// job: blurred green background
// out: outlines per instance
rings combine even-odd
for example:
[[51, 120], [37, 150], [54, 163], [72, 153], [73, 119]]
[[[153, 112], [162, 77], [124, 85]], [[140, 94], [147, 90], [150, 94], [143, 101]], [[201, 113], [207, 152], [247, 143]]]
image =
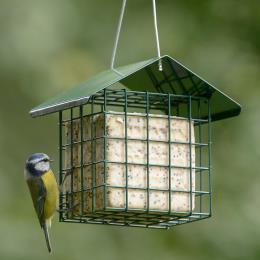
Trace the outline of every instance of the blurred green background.
[[[109, 67], [110, 60], [121, 1], [86, 0], [0, 0], [0, 79], [1, 83], [0, 106], [0, 225], [1, 238], [0, 249], [0, 259], [64, 259], [126, 259], [260, 259], [260, 176], [259, 172], [260, 146], [259, 130], [260, 98], [260, 5], [258, 0], [245, 1], [241, 0], [158, 0], [158, 14], [162, 53], [171, 55], [216, 86], [243, 104], [243, 111], [240, 117], [213, 123], [213, 218], [174, 228], [168, 231], [59, 223], [56, 216], [51, 233], [54, 255], [48, 256], [43, 235], [40, 230], [23, 176], [24, 161], [30, 153], [41, 151], [49, 154], [56, 159], [54, 167], [57, 174], [58, 159], [57, 140], [58, 133], [57, 116], [53, 115], [43, 118], [31, 119], [28, 114], [29, 110], [53, 95]], [[154, 37], [151, 0], [129, 0], [120, 46], [118, 64], [125, 64], [147, 59], [156, 56], [156, 49]]]

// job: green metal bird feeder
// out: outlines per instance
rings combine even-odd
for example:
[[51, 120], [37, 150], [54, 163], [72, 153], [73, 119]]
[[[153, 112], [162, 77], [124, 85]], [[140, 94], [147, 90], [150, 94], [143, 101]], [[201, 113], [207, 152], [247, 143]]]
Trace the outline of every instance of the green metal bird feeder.
[[[59, 143], [60, 167], [59, 171], [60, 197], [60, 222], [70, 222], [156, 228], [165, 228], [204, 219], [210, 217], [212, 209], [211, 158], [211, 122], [239, 115], [241, 108], [239, 104], [174, 59], [167, 55], [115, 69], [113, 65], [126, 2], [124, 1], [110, 70], [104, 71], [75, 87], [51, 99], [30, 111], [33, 118], [55, 112], [59, 114]], [[157, 28], [155, 11], [155, 28]]]

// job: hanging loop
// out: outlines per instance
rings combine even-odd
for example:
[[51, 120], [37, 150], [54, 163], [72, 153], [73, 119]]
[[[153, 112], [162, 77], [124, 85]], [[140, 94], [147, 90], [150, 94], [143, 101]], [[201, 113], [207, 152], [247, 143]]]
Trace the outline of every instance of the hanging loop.
[[153, 13], [154, 21], [155, 35], [156, 39], [157, 51], [159, 62], [159, 71], [162, 71], [163, 70], [161, 58], [160, 44], [159, 37], [158, 29], [157, 16], [156, 4], [156, 0], [152, 0], [153, 2]]
[[111, 70], [112, 70], [121, 75], [122, 75], [121, 73], [114, 68], [114, 65], [117, 51], [118, 45], [119, 40], [122, 26], [122, 24], [124, 16], [126, 4], [127, 0], [123, 0], [120, 14], [118, 26], [116, 34], [116, 36], [114, 44], [112, 56], [111, 63]]
[[[121, 76], [123, 75], [122, 73], [117, 70], [116, 70], [114, 66], [117, 52], [120, 35], [123, 21], [124, 16], [126, 7], [126, 4], [127, 0], [122, 0], [122, 4], [117, 30], [114, 45], [112, 55], [110, 68], [115, 72]], [[154, 24], [156, 41], [157, 49], [157, 53], [159, 61], [159, 71], [161, 71], [163, 70], [161, 58], [160, 46], [158, 28], [157, 17], [156, 4], [156, 0], [152, 0], [153, 4], [153, 10]]]

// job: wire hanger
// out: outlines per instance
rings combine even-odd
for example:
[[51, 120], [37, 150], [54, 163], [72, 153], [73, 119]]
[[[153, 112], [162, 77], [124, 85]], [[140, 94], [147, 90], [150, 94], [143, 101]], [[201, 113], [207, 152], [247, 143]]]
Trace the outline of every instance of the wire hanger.
[[[117, 70], [116, 70], [114, 66], [117, 52], [120, 35], [123, 21], [124, 16], [126, 7], [126, 4], [127, 0], [122, 0], [122, 4], [117, 30], [115, 39], [114, 44], [111, 61], [111, 67], [110, 65], [111, 70], [112, 70], [121, 76], [123, 76], [123, 74]], [[158, 29], [157, 16], [156, 4], [156, 0], [152, 0], [153, 4], [153, 13], [154, 23], [155, 35], [156, 39], [157, 53], [159, 61], [158, 67], [159, 71], [162, 71], [163, 69], [161, 58], [160, 44], [159, 37]]]

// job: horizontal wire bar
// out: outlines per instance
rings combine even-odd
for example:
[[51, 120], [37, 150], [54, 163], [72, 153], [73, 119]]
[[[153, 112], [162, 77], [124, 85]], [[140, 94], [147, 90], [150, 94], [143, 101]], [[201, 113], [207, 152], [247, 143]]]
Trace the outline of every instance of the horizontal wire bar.
[[[69, 146], [77, 144], [85, 143], [97, 140], [101, 140], [105, 138], [109, 140], [120, 140], [124, 141], [126, 139], [123, 137], [112, 137], [106, 136], [108, 137], [102, 136], [98, 137], [95, 137], [91, 139], [84, 139], [81, 141], [77, 141], [70, 143], [64, 144], [63, 143], [62, 148], [70, 147]], [[190, 144], [189, 142], [175, 141], [171, 141], [161, 140], [149, 139], [149, 142], [164, 143], [169, 144], [169, 143], [173, 144], [177, 144], [188, 145]], [[206, 147], [210, 145], [207, 143], [201, 143], [193, 142], [195, 143], [191, 143], [192, 146], [202, 147]], [[130, 141], [141, 141], [145, 143], [147, 143], [147, 139], [132, 138], [128, 137], [127, 136], [127, 140]]]
[[[64, 173], [70, 172], [74, 169], [78, 169], [81, 168], [81, 165], [76, 165], [72, 167], [74, 168], [66, 168], [61, 171]], [[205, 171], [211, 170], [207, 167], [196, 166], [191, 168], [193, 171], [194, 170], [198, 170]], [[104, 163], [104, 160], [102, 160], [100, 161], [88, 163], [83, 164], [83, 167], [87, 167], [92, 165], [95, 164], [95, 165], [98, 164]], [[151, 164], [150, 162], [149, 167], [163, 167], [168, 168], [169, 166], [169, 165]], [[189, 166], [185, 166], [171, 165], [172, 168], [189, 169], [191, 169], [190, 168]], [[143, 166], [147, 166], [147, 164], [143, 163], [135, 163], [129, 162], [126, 164], [130, 165]], [[124, 165], [127, 163], [123, 162], [118, 162], [110, 161], [106, 161], [109, 165], [109, 163], [114, 164], [119, 164]]]
[[[147, 114], [145, 113], [133, 113], [129, 112], [128, 114], [127, 112], [127, 116], [132, 117], [130, 116], [137, 117], [142, 117], [146, 118], [147, 116]], [[168, 119], [168, 115], [152, 114], [148, 114], [148, 117], [151, 118], [163, 118]], [[208, 122], [208, 119], [192, 118], [191, 117], [191, 121], [200, 123], [198, 122], [204, 123]], [[111, 111], [107, 111], [106, 114], [116, 115], [120, 115], [124, 116], [124, 113], [122, 112]], [[186, 117], [176, 116], [170, 116], [170, 119], [176, 119], [188, 121]]]
[[[140, 98], [141, 96], [145, 96], [145, 93], [147, 92], [139, 92], [131, 91], [127, 91], [127, 93], [129, 96], [129, 101], [131, 104], [131, 99], [136, 99], [136, 97]], [[114, 90], [106, 89], [107, 93], [108, 102], [110, 97], [111, 99], [111, 94], [109, 94], [109, 92], [115, 95], [115, 94], [119, 95], [123, 93], [126, 90]], [[188, 101], [189, 95], [182, 95], [174, 94], [170, 94], [171, 97], [174, 97], [175, 101], [177, 102], [182, 100], [186, 98]], [[166, 100], [169, 94], [167, 93], [151, 93], [153, 92], [149, 93], [149, 96], [153, 97], [154, 95], [158, 100], [158, 97], [165, 97]], [[99, 101], [103, 101], [103, 91], [96, 93], [94, 98], [94, 102], [98, 100]], [[194, 100], [199, 100], [203, 99], [208, 100], [207, 97], [199, 96], [192, 96], [191, 99]], [[118, 98], [117, 96], [113, 98]], [[181, 100], [178, 100], [179, 99]]]
[[[211, 193], [207, 191], [197, 191], [191, 190], [193, 191], [187, 190], [179, 190], [175, 189], [169, 190], [170, 189], [153, 188], [149, 188], [150, 191], [166, 192], [177, 193], [186, 193], [191, 194], [189, 193], [195, 194], [195, 196], [209, 195]], [[62, 196], [69, 196], [77, 194], [83, 192], [87, 192], [92, 190], [92, 188], [86, 188], [86, 189], [74, 191], [69, 191], [71, 192], [66, 191], [66, 193], [61, 193]], [[116, 186], [105, 184], [101, 184], [103, 185], [98, 185], [93, 187], [93, 189], [98, 189], [103, 188], [106, 186], [107, 188], [120, 189], [126, 189], [126, 187], [124, 186]], [[147, 188], [133, 187], [128, 187], [128, 189], [135, 190], [143, 191], [147, 191]]]
[[[173, 212], [172, 211], [171, 215], [167, 214], [169, 218], [175, 218], [166, 220], [168, 219], [163, 220], [159, 218], [158, 220], [148, 219], [150, 218], [143, 217], [143, 220], [140, 216], [138, 220], [131, 219], [132, 217], [127, 218], [127, 216], [126, 215], [124, 219], [122, 216], [122, 219], [115, 218], [113, 214], [109, 215], [104, 215], [100, 214], [100, 215], [95, 217], [86, 215], [87, 216], [76, 216], [71, 219], [63, 219], [65, 220], [74, 221], [72, 220], [77, 220], [85, 222], [101, 223], [106, 224], [112, 223], [114, 222], [119, 223], [123, 225], [136, 224], [142, 222], [151, 222], [155, 224], [149, 224], [147, 225], [152, 225], [156, 224], [165, 226], [166, 225], [178, 224], [183, 223], [192, 222], [192, 221], [210, 217], [211, 216], [207, 213], [199, 213], [195, 212], [188, 216], [175, 216]], [[166, 215], [161, 215], [157, 217], [166, 217]], [[183, 214], [187, 215], [187, 212], [183, 212]], [[112, 217], [109, 220], [108, 217]], [[131, 221], [133, 223], [128, 223]]]
[[[64, 127], [66, 125], [63, 123], [67, 123], [73, 121], [79, 120], [82, 118], [79, 116], [72, 118], [72, 120], [70, 119], [63, 119], [62, 121]], [[101, 112], [97, 112], [84, 115], [83, 118], [87, 117], [91, 118], [89, 117], [96, 116], [104, 113], [102, 112], [104, 111], [99, 111]]]
[[[126, 114], [130, 117], [132, 116], [135, 117], [142, 117], [146, 118], [148, 116], [144, 113], [134, 113], [130, 112]], [[161, 114], [148, 114], [149, 116], [149, 118], [163, 118], [167, 119], [168, 117], [167, 115]], [[191, 118], [191, 120], [195, 123], [208, 123], [208, 119], [198, 118]], [[106, 111], [106, 114], [115, 115], [120, 115], [124, 116], [124, 112], [108, 111]], [[67, 123], [71, 122], [72, 121], [76, 121], [81, 119], [81, 117], [73, 117], [75, 118], [63, 120], [62, 123]], [[83, 118], [88, 117], [99, 115], [105, 113], [102, 111], [100, 112], [98, 112], [84, 115]], [[169, 118], [173, 119], [186, 120], [188, 119], [186, 117], [176, 116], [172, 116]], [[65, 126], [64, 124], [62, 125]]]
[[[118, 213], [122, 214], [123, 213], [122, 208], [113, 208], [107, 207], [107, 209], [102, 211], [98, 211], [94, 214], [88, 213], [85, 215], [86, 217], [99, 219], [100, 218], [107, 218], [110, 216], [130, 218], [136, 217], [140, 219], [143, 218], [143, 219], [164, 218], [165, 220], [168, 218], [175, 218], [182, 221], [187, 219], [188, 218], [195, 218], [201, 216], [209, 216], [209, 213], [204, 213], [193, 211], [191, 215], [187, 215], [188, 212], [172, 211], [169, 215], [169, 211], [161, 211], [150, 209], [149, 213], [148, 214], [146, 209], [129, 209], [126, 213], [125, 211], [125, 215], [118, 215]], [[83, 217], [78, 217], [81, 218]]]
[[[174, 94], [162, 93], [156, 92], [158, 93], [149, 92], [149, 96], [155, 96], [166, 97], [166, 99], [168, 99], [168, 95], [172, 96], [170, 97], [181, 98], [187, 98], [191, 97], [188, 95]], [[146, 96], [146, 92], [140, 91], [136, 92], [138, 91], [127, 90], [127, 94], [129, 95], [129, 98], [131, 98], [131, 94], [140, 96], [141, 95]], [[122, 93], [126, 90], [122, 89], [117, 90], [113, 89], [107, 89], [107, 94], [109, 97], [109, 92], [116, 93]], [[201, 99], [208, 100], [208, 98], [203, 96], [192, 96], [191, 98], [195, 100]], [[102, 91], [99, 93], [97, 93], [97, 97], [99, 95], [103, 95]]]

